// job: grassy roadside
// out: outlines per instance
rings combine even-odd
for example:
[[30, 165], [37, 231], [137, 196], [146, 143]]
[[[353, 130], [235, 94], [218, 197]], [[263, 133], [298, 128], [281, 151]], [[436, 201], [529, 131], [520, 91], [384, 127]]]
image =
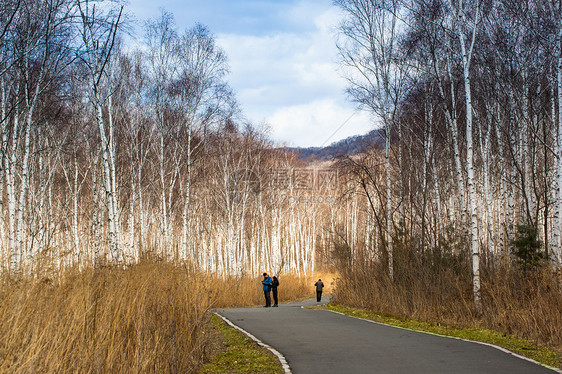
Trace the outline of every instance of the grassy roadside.
[[331, 303], [326, 306], [313, 307], [313, 308], [324, 309], [351, 316], [371, 320], [382, 323], [407, 329], [419, 331], [434, 334], [459, 338], [487, 343], [499, 346], [553, 368], [559, 368], [562, 361], [560, 356], [555, 352], [549, 349], [538, 346], [528, 341], [504, 334], [496, 331], [479, 328], [445, 325], [413, 320], [392, 315], [379, 313], [372, 311], [346, 307], [338, 304]]
[[242, 333], [233, 328], [226, 323], [219, 317], [213, 314], [211, 321], [213, 325], [220, 333], [222, 337], [225, 350], [217, 355], [212, 361], [204, 366], [197, 374], [282, 374], [284, 372], [278, 360], [274, 355], [264, 348], [260, 347], [252, 340]]

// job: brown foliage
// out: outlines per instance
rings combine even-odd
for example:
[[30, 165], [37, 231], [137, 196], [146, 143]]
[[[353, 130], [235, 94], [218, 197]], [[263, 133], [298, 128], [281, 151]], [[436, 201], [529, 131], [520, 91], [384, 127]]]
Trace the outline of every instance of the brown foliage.
[[540, 345], [548, 346], [562, 353], [562, 277], [548, 268], [539, 268], [532, 272], [524, 272], [513, 264], [483, 266], [482, 296], [484, 308], [482, 315], [478, 315], [474, 309], [468, 256], [434, 254], [426, 255], [423, 259], [412, 250], [406, 250], [398, 246], [395, 255], [395, 280], [389, 280], [385, 267], [376, 261], [371, 263], [363, 262], [341, 267], [341, 277], [336, 281], [335, 300], [340, 304], [436, 323], [467, 326], [484, 327], [532, 341]]
[[[193, 373], [208, 357], [212, 338], [209, 311], [214, 307], [257, 305], [262, 304], [259, 278], [225, 279], [193, 272], [187, 268], [160, 262], [146, 262], [124, 269], [108, 267], [99, 269], [70, 270], [62, 274], [60, 279], [10, 279], [6, 277], [1, 279], [0, 300], [0, 373], [73, 373], [77, 372], [162, 373]], [[313, 293], [305, 281], [293, 276], [281, 276], [280, 296], [281, 300]]]
[[504, 266], [498, 268], [493, 273], [489, 271], [483, 284], [483, 291], [485, 314], [482, 321], [499, 331], [516, 335], [541, 344], [549, 346], [562, 353], [562, 293], [562, 274], [554, 272], [549, 268], [523, 273], [520, 268]]

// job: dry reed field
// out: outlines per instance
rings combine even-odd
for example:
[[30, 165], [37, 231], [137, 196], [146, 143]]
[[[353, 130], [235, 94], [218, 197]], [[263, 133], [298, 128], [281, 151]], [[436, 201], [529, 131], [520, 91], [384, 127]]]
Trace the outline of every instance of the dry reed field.
[[[68, 270], [56, 278], [27, 278], [14, 280], [8, 277], [0, 277], [0, 373], [193, 373], [209, 359], [213, 336], [209, 310], [218, 307], [261, 305], [263, 296], [259, 277], [222, 278], [194, 272], [188, 268], [161, 262], [148, 262], [122, 269], [109, 267], [100, 269]], [[312, 295], [310, 281], [291, 275], [282, 275], [279, 295], [282, 301]]]
[[546, 268], [523, 274], [521, 270], [513, 266], [496, 266], [493, 271], [487, 268], [483, 275], [482, 297], [484, 308], [481, 316], [475, 312], [472, 300], [472, 287], [469, 270], [455, 271], [454, 267], [422, 271], [413, 264], [409, 272], [398, 272], [393, 282], [389, 279], [386, 272], [377, 265], [369, 267], [361, 266], [347, 268], [336, 282], [335, 300], [344, 305], [435, 323], [443, 323], [456, 326], [470, 326], [487, 328], [528, 340], [562, 353], [562, 277]]

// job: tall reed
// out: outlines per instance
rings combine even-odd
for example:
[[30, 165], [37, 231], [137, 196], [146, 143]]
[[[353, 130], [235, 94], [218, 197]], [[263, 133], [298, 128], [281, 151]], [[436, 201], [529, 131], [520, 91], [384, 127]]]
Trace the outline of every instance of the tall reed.
[[489, 328], [535, 342], [562, 353], [562, 277], [548, 266], [540, 267], [530, 271], [525, 271], [510, 262], [482, 265], [482, 298], [484, 309], [481, 315], [473, 308], [470, 262], [465, 254], [459, 253], [455, 255], [439, 253], [429, 254], [422, 258], [411, 249], [397, 247], [395, 254], [395, 268], [394, 279], [390, 280], [384, 262], [370, 261], [341, 262], [340, 270], [341, 274], [336, 283], [335, 300], [341, 304], [430, 322]]
[[[0, 373], [193, 373], [210, 357], [213, 336], [209, 319], [211, 308], [222, 307], [260, 305], [263, 297], [259, 277], [223, 278], [195, 272], [188, 268], [159, 261], [150, 261], [124, 269], [110, 267], [80, 270], [74, 269], [66, 270], [57, 278], [10, 278], [6, 276], [0, 278]], [[280, 300], [287, 300], [312, 294], [312, 287], [299, 277], [289, 275], [281, 277]]]

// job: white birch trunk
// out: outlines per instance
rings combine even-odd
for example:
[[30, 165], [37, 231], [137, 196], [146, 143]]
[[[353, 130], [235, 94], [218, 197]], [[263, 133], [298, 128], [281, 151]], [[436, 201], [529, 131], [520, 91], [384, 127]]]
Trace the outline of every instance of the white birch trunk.
[[[19, 127], [19, 117], [17, 109], [13, 120], [12, 137], [12, 145], [8, 153], [8, 120], [5, 112], [2, 116], [4, 121], [2, 124], [2, 138], [3, 150], [7, 151], [2, 156], [6, 189], [6, 197], [8, 209], [8, 230], [7, 247], [6, 251], [10, 262], [9, 268], [12, 273], [18, 272], [20, 264], [20, 255], [16, 249], [14, 240], [16, 231], [15, 220], [16, 222], [16, 209], [14, 172], [16, 159], [16, 149]], [[4, 104], [2, 109], [5, 110]]]
[[468, 23], [465, 17], [463, 6], [461, 1], [459, 1], [457, 30], [461, 49], [465, 95], [466, 115], [467, 169], [467, 174], [468, 192], [470, 212], [470, 229], [472, 261], [473, 294], [475, 307], [478, 313], [482, 312], [481, 290], [480, 277], [480, 252], [478, 236], [477, 198], [474, 171], [473, 144], [473, 113], [471, 91], [471, 85], [470, 66], [473, 48], [475, 40], [479, 14], [479, 9], [476, 10], [477, 13], [474, 21], [470, 43], [467, 47], [463, 29]]
[[450, 82], [450, 86], [452, 107], [451, 111], [447, 117], [450, 128], [453, 144], [454, 159], [456, 175], [457, 187], [458, 190], [461, 215], [461, 226], [466, 227], [466, 200], [465, 183], [462, 168], [461, 154], [459, 149], [458, 120], [456, 106], [456, 99], [454, 83], [451, 67], [451, 63], [449, 60], [447, 63]]
[[7, 127], [8, 121], [7, 116], [7, 94], [4, 79], [0, 79], [0, 126], [1, 132], [0, 167], [2, 171], [0, 174], [0, 241], [2, 261], [2, 267], [7, 263], [9, 269], [10, 248], [6, 239], [5, 229], [4, 202], [5, 196], [4, 189], [5, 183], [4, 176], [6, 172], [5, 165], [7, 146]]
[[[224, 241], [223, 235], [224, 231], [216, 229], [217, 234], [214, 236], [211, 234], [210, 240], [217, 243], [216, 247], [217, 267], [217, 271], [222, 274], [226, 276], [227, 270], [225, 262], [226, 262], [224, 252], [225, 254], [225, 248], [223, 243]], [[210, 222], [212, 228], [214, 223]]]
[[268, 267], [281, 268], [281, 263], [282, 259], [281, 256], [280, 239], [279, 216], [277, 209], [272, 209], [272, 231], [271, 236], [272, 234], [271, 243], [272, 241], [271, 248], [271, 262]]
[[443, 234], [444, 226], [443, 218], [442, 214], [441, 201], [439, 186], [437, 170], [437, 166], [435, 158], [435, 152], [433, 152], [431, 158], [433, 187], [434, 191], [433, 195], [434, 199], [433, 204], [435, 206], [437, 218], [437, 222], [438, 224], [436, 234], [436, 240], [439, 240]]
[[392, 191], [391, 170], [390, 155], [391, 131], [390, 120], [387, 118], [385, 122], [386, 139], [385, 144], [385, 156], [386, 178], [386, 218], [387, 242], [388, 268], [390, 280], [394, 278], [392, 236]]
[[[182, 237], [181, 248], [182, 256], [183, 260], [188, 260], [189, 257], [188, 252], [188, 214], [191, 196], [191, 152], [192, 154], [191, 148], [192, 134], [191, 127], [188, 131], [187, 150], [187, 160], [185, 182], [185, 191], [184, 204], [182, 214]], [[196, 262], [192, 256], [190, 261]]]
[[[448, 79], [449, 79], [451, 107], [445, 106], [444, 112], [447, 126], [451, 135], [453, 148], [453, 157], [455, 176], [451, 179], [456, 180], [458, 195], [459, 209], [461, 213], [461, 220], [460, 224], [464, 227], [466, 213], [464, 178], [462, 171], [462, 163], [459, 149], [458, 132], [458, 126], [456, 102], [455, 88], [451, 64], [451, 56], [448, 55], [446, 61]], [[444, 85], [440, 79], [441, 73], [436, 62], [434, 66], [435, 75], [439, 82], [438, 88], [443, 101], [447, 100], [447, 95], [445, 94]], [[449, 39], [449, 50], [453, 48], [452, 43], [452, 39]]]
[[527, 218], [532, 216], [531, 203], [532, 197], [530, 185], [529, 168], [528, 161], [529, 163], [528, 148], [527, 144], [529, 133], [529, 123], [530, 119], [528, 111], [529, 109], [529, 99], [528, 76], [527, 72], [524, 69], [523, 74], [523, 93], [524, 97], [522, 103], [522, 120], [518, 122], [523, 126], [519, 132], [519, 145], [518, 143], [519, 150], [517, 153], [519, 157], [519, 163], [521, 170], [521, 177], [522, 181], [521, 186], [523, 194], [522, 198], [523, 200], [522, 205], [525, 209], [526, 214], [524, 219], [527, 223]]
[[112, 177], [110, 148], [106, 133], [101, 104], [100, 105], [99, 100], [96, 104], [96, 119], [100, 135], [101, 143], [103, 173], [106, 203], [108, 207], [107, 211], [108, 229], [108, 240], [109, 248], [113, 261], [119, 262], [121, 258], [119, 251], [116, 224], [116, 208], [114, 205], [115, 200], [113, 194], [114, 190], [111, 175]]
[[23, 228], [24, 217], [24, 213], [29, 185], [29, 168], [30, 146], [33, 115], [39, 94], [39, 83], [38, 83], [31, 102], [27, 106], [28, 114], [27, 112], [26, 120], [25, 135], [22, 165], [22, 170], [20, 180], [20, 191], [17, 208], [16, 221], [16, 247], [19, 252], [23, 254], [24, 250], [27, 255], [28, 264], [32, 272], [34, 255], [31, 248], [27, 248], [24, 244], [26, 240]]
[[12, 273], [19, 272], [21, 265], [21, 253], [19, 249], [16, 245], [16, 209], [15, 180], [15, 171], [17, 156], [17, 141], [19, 134], [19, 127], [20, 123], [18, 110], [17, 107], [13, 122], [12, 137], [11, 151], [9, 155], [5, 157], [5, 162], [6, 190], [8, 202], [8, 244], [10, 256], [10, 269]]
[[[561, 221], [561, 212], [562, 206], [561, 202], [562, 198], [561, 190], [562, 184], [562, 161], [561, 157], [562, 153], [562, 128], [560, 124], [560, 118], [557, 117], [556, 108], [556, 100], [559, 106], [562, 101], [561, 95], [556, 95], [555, 86], [558, 86], [558, 93], [560, 93], [560, 88], [562, 85], [562, 51], [559, 55], [557, 70], [557, 78], [555, 78], [556, 82], [552, 82], [551, 89], [551, 95], [552, 99], [551, 106], [551, 116], [553, 124], [553, 128], [556, 128], [556, 135], [555, 144], [557, 157], [555, 157], [555, 171], [554, 186], [555, 190], [554, 197], [554, 213], [552, 221], [552, 239], [550, 243], [551, 247], [551, 254], [556, 255], [554, 254], [560, 253]], [[559, 36], [557, 43], [560, 47], [562, 40]]]
[[[88, 59], [86, 63], [89, 70], [91, 95], [96, 123], [99, 130], [103, 172], [103, 183], [105, 191], [105, 201], [107, 208], [108, 231], [107, 231], [109, 250], [113, 261], [117, 263], [122, 262], [122, 254], [119, 242], [119, 212], [117, 192], [118, 188], [115, 170], [114, 130], [112, 100], [112, 87], [107, 87], [107, 95], [103, 93], [103, 84], [111, 86], [111, 56], [118, 25], [121, 16], [122, 8], [114, 22], [109, 17], [103, 20], [110, 25], [103, 38], [107, 38], [105, 43], [99, 41], [99, 36], [94, 29], [99, 19], [95, 19], [95, 8], [90, 9], [89, 4], [78, 3], [83, 27], [81, 35], [85, 44]], [[107, 101], [108, 123], [104, 120], [103, 106]]]
[[469, 193], [469, 201], [471, 221], [470, 220], [472, 264], [473, 278], [473, 287], [474, 301], [477, 311], [481, 312], [482, 308], [480, 288], [481, 290], [480, 279], [480, 252], [478, 236], [477, 197], [475, 183], [473, 159], [472, 124], [472, 108], [470, 84], [470, 77], [467, 71], [465, 77], [465, 87], [467, 114], [467, 171], [467, 178]]
[[99, 157], [96, 157], [92, 174], [92, 194], [93, 206], [94, 208], [92, 212], [92, 223], [90, 241], [90, 246], [92, 253], [92, 262], [97, 265], [100, 261], [100, 248], [103, 248], [102, 233], [102, 228], [103, 214], [104, 210], [101, 203], [100, 192], [100, 186], [98, 180], [98, 170], [96, 166]]
[[138, 251], [135, 251], [135, 202], [137, 198], [137, 194], [135, 181], [133, 176], [131, 179], [131, 196], [129, 204], [129, 212], [128, 227], [129, 241], [128, 245], [129, 249], [129, 253], [124, 257], [134, 263], [140, 259], [137, 256]]
[[159, 246], [159, 255], [164, 257], [164, 249], [169, 247], [169, 236], [168, 217], [166, 197], [165, 171], [164, 164], [165, 160], [164, 159], [164, 136], [163, 131], [160, 135], [160, 150], [159, 155], [160, 177], [161, 190], [160, 199], [161, 210], [162, 230], [163, 237], [164, 241], [163, 246]]
[[110, 244], [114, 259], [118, 263], [123, 262], [123, 255], [120, 243], [121, 239], [120, 234], [120, 221], [119, 217], [120, 211], [119, 205], [118, 186], [116, 175], [116, 157], [115, 146], [114, 129], [112, 95], [110, 95], [108, 99], [108, 125], [109, 129], [108, 150], [108, 154], [110, 177], [110, 196], [111, 200], [110, 209], [111, 207], [110, 215], [113, 222], [114, 232], [109, 234], [114, 236], [113, 240], [110, 240]]
[[305, 265], [304, 270], [304, 274], [305, 278], [308, 274], [310, 274], [310, 276], [314, 276], [314, 272], [316, 269], [316, 235], [316, 212], [317, 214], [316, 208], [312, 213], [312, 247], [310, 253], [310, 273], [308, 273], [307, 275], [307, 268]]
[[480, 133], [480, 147], [482, 162], [483, 163], [482, 172], [484, 195], [484, 204], [486, 211], [486, 229], [485, 254], [495, 253], [494, 246], [495, 248], [495, 237], [493, 221], [493, 200], [491, 192], [490, 178], [491, 138], [493, 122], [489, 113], [488, 118], [488, 125], [487, 129], [483, 129], [484, 133]]
[[137, 171], [138, 196], [139, 200], [138, 206], [139, 212], [139, 223], [140, 227], [138, 231], [139, 236], [138, 245], [138, 250], [137, 257], [139, 260], [142, 258], [144, 251], [144, 241], [146, 237], [146, 226], [144, 208], [143, 194], [142, 183], [142, 164], [139, 163]]
[[236, 237], [238, 252], [237, 274], [241, 274], [245, 268], [246, 270], [249, 263], [248, 262], [248, 251], [251, 247], [251, 242], [246, 241], [244, 236], [246, 212], [248, 196], [247, 195], [248, 191], [243, 191], [244, 195], [242, 198], [241, 206], [237, 206], [240, 210], [239, 214], [239, 218], [237, 221], [238, 228]]
[[[516, 166], [511, 165], [509, 172], [510, 172], [510, 177], [512, 182], [507, 185], [507, 225], [507, 238], [508, 248], [506, 252], [509, 253], [511, 246], [511, 242], [514, 238], [516, 217], [515, 212], [515, 196], [513, 184], [517, 177]], [[515, 128], [517, 121], [516, 115], [515, 100], [513, 96], [513, 92], [509, 90], [510, 114], [509, 120], [510, 122], [509, 128]], [[510, 144], [511, 149], [516, 149], [516, 141], [514, 132], [510, 130], [508, 141]], [[512, 161], [516, 163], [516, 160]]]
[[562, 268], [562, 251], [560, 247], [560, 229], [562, 214], [562, 195], [561, 191], [562, 185], [562, 15], [558, 20], [558, 38], [557, 42], [558, 54], [557, 80], [558, 88], [558, 121], [557, 166], [557, 195], [554, 225], [557, 232], [557, 237], [553, 238], [552, 253], [557, 268]]
[[73, 198], [72, 202], [73, 206], [72, 221], [73, 242], [74, 264], [80, 264], [80, 253], [79, 240], [78, 217], [78, 175], [78, 164], [77, 155], [75, 149], [74, 156], [74, 167], [73, 190]]
[[427, 108], [427, 103], [424, 107], [425, 115], [425, 131], [423, 142], [424, 156], [424, 160], [422, 174], [422, 196], [421, 227], [421, 244], [422, 256], [425, 252], [426, 244], [425, 236], [426, 226], [427, 195], [428, 169], [430, 166], [431, 157], [433, 153], [432, 124], [432, 110]]

